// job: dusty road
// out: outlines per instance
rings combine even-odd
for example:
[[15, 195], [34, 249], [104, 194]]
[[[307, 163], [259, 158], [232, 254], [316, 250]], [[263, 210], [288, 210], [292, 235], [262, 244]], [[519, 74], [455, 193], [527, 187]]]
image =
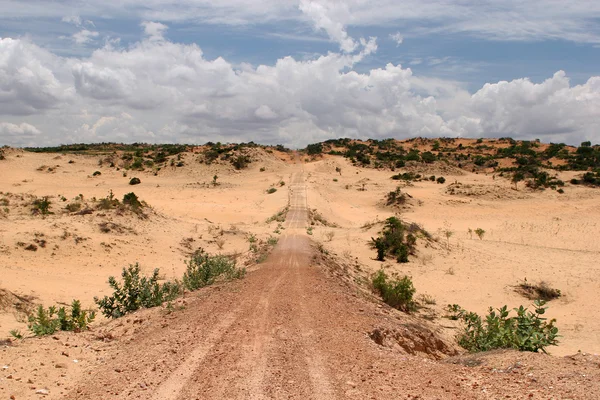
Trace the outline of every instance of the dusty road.
[[[584, 359], [555, 359], [557, 368], [546, 372], [547, 356], [506, 353], [495, 361], [499, 366], [524, 365], [528, 367], [494, 370], [484, 365], [475, 367], [439, 362], [423, 356], [402, 354], [397, 348], [380, 346], [370, 339], [369, 332], [378, 327], [407, 332], [415, 320], [365, 298], [314, 262], [315, 252], [307, 235], [307, 196], [303, 173], [297, 172], [289, 185], [290, 205], [285, 234], [265, 263], [243, 280], [208, 289], [190, 301], [185, 309], [153, 320], [139, 321], [139, 327], [130, 340], [124, 340], [80, 381], [66, 397], [72, 399], [323, 399], [347, 398], [364, 399], [419, 398], [427, 399], [528, 397], [561, 398], [588, 398], [589, 390], [598, 389], [598, 366], [593, 370]], [[424, 341], [417, 343], [400, 336], [398, 340], [407, 348], [417, 349], [426, 342], [437, 346], [423, 331]], [[578, 370], [567, 381], [561, 379], [561, 363], [578, 366]]]

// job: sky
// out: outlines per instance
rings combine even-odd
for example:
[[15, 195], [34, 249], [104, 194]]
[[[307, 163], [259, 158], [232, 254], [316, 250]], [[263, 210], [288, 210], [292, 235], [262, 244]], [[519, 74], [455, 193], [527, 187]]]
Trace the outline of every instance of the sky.
[[488, 137], [511, 137], [577, 145], [583, 141], [600, 142], [600, 1], [594, 0], [356, 0], [340, 1], [318, 0], [177, 0], [102, 0], [0, 0], [0, 146], [43, 146], [74, 143], [126, 142], [203, 144], [208, 141], [280, 144], [295, 148], [331, 138]]

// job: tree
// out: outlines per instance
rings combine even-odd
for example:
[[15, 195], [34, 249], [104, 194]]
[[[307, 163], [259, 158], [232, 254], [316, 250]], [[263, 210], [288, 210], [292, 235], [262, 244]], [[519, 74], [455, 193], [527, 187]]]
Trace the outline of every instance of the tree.
[[519, 171], [516, 171], [512, 178], [512, 181], [515, 185], [515, 190], [518, 190], [517, 186], [518, 182], [519, 182], [525, 179], [523, 172]]

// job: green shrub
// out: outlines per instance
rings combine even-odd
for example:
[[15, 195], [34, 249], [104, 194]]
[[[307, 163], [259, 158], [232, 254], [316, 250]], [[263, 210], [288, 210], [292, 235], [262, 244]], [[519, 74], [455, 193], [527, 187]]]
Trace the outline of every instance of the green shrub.
[[96, 297], [94, 299], [103, 314], [108, 318], [117, 318], [142, 308], [149, 308], [160, 306], [163, 302], [175, 299], [181, 291], [181, 285], [178, 281], [172, 282], [159, 283], [159, 269], [155, 269], [153, 273], [150, 277], [141, 276], [140, 268], [138, 262], [134, 265], [131, 265], [127, 268], [123, 268], [122, 275], [122, 283], [117, 282], [116, 278], [112, 276], [108, 278], [108, 283], [113, 290], [113, 294], [100, 299]]
[[440, 184], [444, 184], [446, 180], [445, 179], [444, 177], [438, 177], [436, 180], [437, 183]]
[[142, 203], [139, 200], [136, 194], [132, 192], [125, 194], [123, 198], [123, 204], [129, 205], [132, 209], [137, 210], [143, 207]]
[[234, 167], [235, 169], [240, 170], [246, 168], [251, 161], [250, 157], [246, 155], [239, 155], [239, 156], [232, 158], [231, 163]]
[[200, 249], [191, 256], [190, 260], [186, 262], [187, 268], [183, 278], [183, 285], [186, 290], [194, 291], [214, 283], [218, 280], [230, 280], [243, 278], [245, 275], [245, 269], [236, 267], [235, 262], [224, 256], [211, 256]]
[[39, 213], [43, 215], [44, 215], [52, 214], [49, 210], [51, 203], [47, 196], [41, 199], [37, 199], [33, 201], [32, 206], [33, 204], [33, 212], [35, 213]]
[[412, 281], [409, 276], [405, 276], [400, 279], [397, 277], [391, 278], [382, 270], [380, 270], [372, 276], [372, 280], [373, 290], [382, 297], [383, 301], [387, 304], [402, 311], [409, 312], [415, 310], [416, 306], [413, 297], [416, 290], [413, 285]]
[[478, 228], [474, 231], [479, 238], [481, 240], [482, 240], [486, 232], [486, 231], [481, 228]]
[[74, 203], [67, 204], [65, 207], [66, 210], [70, 212], [76, 212], [80, 210], [82, 205], [78, 202], [72, 202]]
[[416, 238], [415, 233], [421, 231], [418, 226], [404, 225], [397, 217], [391, 217], [386, 220], [384, 227], [378, 238], [372, 238], [372, 247], [377, 250], [377, 261], [384, 261], [386, 256], [390, 255], [395, 257], [397, 261], [403, 263], [408, 262], [408, 256], [413, 253], [416, 245]]
[[65, 307], [56, 308], [56, 306], [52, 306], [46, 309], [41, 305], [37, 309], [36, 313], [28, 317], [28, 329], [36, 336], [42, 336], [54, 333], [59, 330], [66, 331], [72, 331], [79, 332], [88, 328], [89, 324], [95, 319], [95, 312], [90, 310], [82, 310], [80, 300], [73, 300], [70, 310], [65, 309]]
[[132, 185], [136, 185], [141, 183], [141, 180], [139, 178], [135, 177], [134, 177], [130, 179], [129, 184]]
[[266, 191], [268, 194], [272, 194], [276, 192], [277, 190], [277, 189], [273, 187], [271, 188], [270, 188]]
[[549, 321], [541, 316], [547, 311], [544, 300], [535, 300], [534, 305], [535, 309], [533, 313], [523, 306], [514, 309], [518, 315], [510, 318], [507, 306], [500, 308], [495, 311], [491, 306], [484, 321], [478, 314], [471, 312], [462, 312], [462, 318], [465, 323], [464, 331], [459, 337], [459, 344], [470, 352], [487, 351], [500, 348], [510, 348], [525, 351], [537, 352], [541, 349], [544, 353], [547, 346], [558, 344], [558, 328], [554, 327], [555, 319]]
[[108, 196], [105, 198], [99, 200], [98, 205], [98, 209], [107, 210], [115, 208], [119, 205], [119, 200], [115, 198], [113, 193], [110, 189]]
[[402, 205], [406, 203], [408, 196], [408, 194], [402, 192], [401, 188], [397, 187], [394, 191], [390, 191], [386, 196], [386, 205], [390, 206], [397, 205]]
[[93, 176], [97, 176], [101, 175], [101, 172], [100, 171], [96, 171], [91, 175]]

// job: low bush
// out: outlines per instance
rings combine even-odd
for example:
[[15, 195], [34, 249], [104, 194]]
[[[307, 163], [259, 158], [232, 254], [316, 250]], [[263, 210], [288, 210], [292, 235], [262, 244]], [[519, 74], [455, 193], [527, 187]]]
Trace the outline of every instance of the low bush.
[[219, 280], [230, 280], [244, 278], [246, 271], [244, 268], [237, 268], [235, 262], [224, 256], [211, 256], [201, 249], [191, 256], [190, 260], [186, 262], [187, 268], [183, 276], [183, 284], [184, 288], [190, 291], [194, 291], [214, 283]]
[[141, 180], [139, 178], [135, 177], [134, 177], [130, 179], [129, 184], [130, 185], [136, 185], [141, 183]]
[[461, 311], [461, 317], [465, 324], [464, 330], [459, 336], [458, 340], [460, 345], [471, 352], [487, 351], [502, 348], [510, 348], [522, 351], [538, 352], [539, 350], [546, 352], [545, 347], [558, 344], [558, 328], [554, 326], [555, 319], [549, 321], [542, 317], [548, 307], [544, 307], [546, 302], [542, 300], [537, 300], [533, 303], [535, 308], [533, 313], [523, 306], [514, 309], [518, 315], [510, 318], [507, 306], [500, 308], [495, 311], [491, 306], [484, 321], [477, 313]]
[[78, 202], [72, 202], [74, 203], [70, 203], [65, 206], [65, 209], [70, 212], [76, 212], [80, 210], [82, 206], [82, 204]]
[[446, 180], [445, 179], [444, 177], [438, 177], [436, 180], [437, 183], [440, 184], [444, 184]]
[[28, 317], [28, 329], [36, 336], [42, 336], [52, 334], [59, 330], [79, 332], [87, 329], [89, 325], [95, 318], [95, 312], [90, 310], [82, 310], [80, 300], [73, 300], [69, 311], [64, 307], [57, 308], [56, 306], [52, 306], [46, 309], [41, 305], [37, 309], [36, 313]]
[[407, 201], [408, 197], [410, 197], [407, 193], [403, 193], [400, 187], [397, 187], [394, 191], [390, 191], [386, 196], [386, 205], [390, 206], [397, 205], [404, 205]]
[[93, 176], [97, 176], [101, 175], [101, 172], [100, 171], [96, 171], [91, 175]]
[[549, 301], [558, 298], [562, 295], [561, 291], [559, 289], [555, 289], [549, 286], [546, 282], [543, 281], [536, 284], [529, 283], [526, 279], [517, 286], [517, 291], [528, 299], [533, 300], [540, 299], [545, 301]]
[[271, 188], [270, 188], [266, 191], [268, 194], [272, 194], [276, 192], [277, 190], [277, 189], [273, 187]]
[[123, 198], [123, 204], [128, 205], [134, 210], [137, 210], [143, 207], [143, 206], [136, 194], [132, 192], [125, 194]]
[[95, 297], [94, 299], [103, 314], [108, 318], [117, 318], [142, 308], [150, 308], [159, 306], [164, 302], [175, 299], [179, 294], [181, 290], [181, 285], [178, 281], [172, 282], [159, 283], [159, 269], [155, 269], [150, 277], [142, 276], [138, 262], [134, 265], [131, 265], [127, 268], [123, 268], [122, 274], [122, 283], [117, 282], [116, 277], [110, 276], [108, 282], [114, 293], [101, 299]]
[[407, 275], [399, 279], [397, 276], [391, 278], [382, 270], [380, 270], [373, 275], [371, 283], [375, 292], [380, 295], [385, 303], [393, 307], [406, 312], [412, 311], [416, 309], [416, 305], [413, 299], [414, 294], [416, 290], [413, 285], [412, 280]]
[[392, 176], [391, 179], [396, 180], [404, 180], [408, 181], [417, 180], [421, 178], [421, 174], [415, 174], [411, 172], [405, 172], [407, 173], [397, 174]]
[[38, 214], [45, 215], [52, 214], [49, 209], [51, 203], [48, 197], [47, 196], [40, 199], [35, 199], [32, 204], [33, 208], [32, 210], [34, 214]]
[[486, 232], [486, 231], [481, 228], [478, 228], [474, 231], [479, 238], [481, 240], [482, 240]]

